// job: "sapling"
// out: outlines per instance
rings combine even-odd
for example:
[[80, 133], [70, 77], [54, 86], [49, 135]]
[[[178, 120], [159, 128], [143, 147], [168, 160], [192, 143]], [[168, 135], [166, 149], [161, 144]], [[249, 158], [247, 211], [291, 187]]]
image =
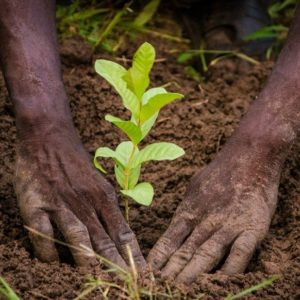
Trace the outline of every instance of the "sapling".
[[177, 99], [181, 99], [184, 95], [177, 93], [168, 93], [164, 87], [155, 87], [147, 90], [150, 83], [149, 74], [152, 68], [155, 58], [155, 50], [152, 45], [146, 42], [140, 46], [134, 55], [132, 62], [132, 66], [127, 70], [122, 66], [114, 62], [101, 59], [96, 61], [95, 66], [96, 72], [109, 82], [121, 97], [124, 107], [130, 111], [131, 115], [130, 120], [124, 120], [109, 114], [105, 115], [106, 120], [112, 123], [120, 129], [129, 139], [129, 141], [123, 141], [113, 150], [107, 147], [101, 147], [96, 150], [94, 161], [96, 168], [105, 173], [106, 172], [98, 160], [101, 157], [113, 159], [115, 164], [114, 169], [117, 181], [121, 188], [120, 192], [124, 195], [125, 216], [127, 222], [129, 209], [128, 202], [129, 197], [138, 203], [146, 206], [150, 205], [153, 199], [154, 191], [152, 185], [147, 182], [138, 183], [142, 164], [151, 160], [173, 160], [183, 155], [185, 150], [173, 143], [167, 142], [158, 142], [147, 145], [142, 149], [139, 149], [139, 145], [148, 134], [157, 119], [160, 109]]

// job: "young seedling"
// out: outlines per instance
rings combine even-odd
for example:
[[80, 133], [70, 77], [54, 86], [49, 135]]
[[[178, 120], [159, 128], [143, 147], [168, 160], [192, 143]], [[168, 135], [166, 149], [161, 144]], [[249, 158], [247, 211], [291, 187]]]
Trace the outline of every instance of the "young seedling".
[[124, 196], [125, 212], [125, 217], [128, 222], [128, 197], [142, 205], [149, 206], [153, 199], [154, 191], [152, 185], [147, 182], [138, 183], [142, 164], [151, 160], [173, 160], [183, 155], [185, 151], [175, 144], [167, 142], [161, 142], [153, 143], [144, 147], [143, 149], [139, 149], [139, 145], [144, 139], [151, 129], [157, 119], [160, 109], [177, 99], [181, 99], [184, 95], [177, 93], [168, 93], [165, 88], [159, 87], [151, 88], [147, 90], [150, 82], [149, 75], [155, 59], [155, 50], [152, 45], [148, 43], [143, 43], [134, 55], [131, 68], [127, 70], [122, 66], [114, 62], [101, 59], [96, 61], [95, 66], [96, 72], [109, 82], [119, 94], [122, 99], [123, 106], [131, 112], [131, 120], [124, 120], [109, 114], [105, 116], [106, 120], [112, 123], [120, 129], [129, 139], [129, 141], [123, 141], [113, 150], [107, 147], [101, 147], [96, 150], [94, 161], [96, 168], [105, 173], [106, 173], [97, 158], [112, 158], [115, 164], [114, 169], [117, 181], [121, 188], [121, 192]]

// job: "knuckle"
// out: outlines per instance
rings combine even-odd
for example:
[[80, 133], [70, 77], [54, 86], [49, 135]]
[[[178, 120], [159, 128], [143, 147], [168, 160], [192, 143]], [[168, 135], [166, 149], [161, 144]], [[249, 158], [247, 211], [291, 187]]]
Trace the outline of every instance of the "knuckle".
[[[51, 224], [50, 224], [46, 222], [38, 222], [40, 223], [34, 222], [36, 223], [29, 224], [28, 227], [32, 229], [38, 233], [41, 233], [47, 235], [51, 235], [53, 234], [53, 230]], [[32, 232], [33, 234], [35, 233], [33, 232]]]
[[26, 222], [30, 222], [30, 221], [34, 215], [38, 213], [39, 211], [43, 206], [42, 198], [40, 194], [36, 191], [36, 190], [32, 185], [32, 187], [26, 190], [20, 191], [20, 193], [17, 193], [17, 198], [20, 211], [22, 217]]
[[148, 262], [154, 267], [160, 266], [162, 262], [167, 255], [171, 255], [174, 251], [172, 247], [171, 249], [170, 243], [170, 239], [169, 239], [165, 237], [161, 237], [157, 244], [156, 245], [150, 252], [148, 258]]
[[106, 238], [100, 242], [97, 243], [96, 248], [97, 252], [104, 253], [111, 253], [115, 251], [115, 246], [112, 241], [108, 238]]
[[176, 279], [176, 281], [180, 283], [184, 283], [187, 284], [192, 282], [195, 278], [197, 274], [196, 272], [196, 275], [194, 274], [195, 272], [192, 273], [186, 270], [183, 270], [178, 276]]
[[174, 256], [170, 259], [171, 263], [172, 263], [176, 265], [180, 265], [184, 263], [186, 263], [190, 260], [192, 256], [192, 252], [191, 252], [187, 250], [181, 250], [179, 251], [173, 255]]
[[197, 250], [196, 255], [197, 257], [201, 257], [209, 259], [213, 259], [219, 255], [220, 255], [221, 251], [222, 251], [221, 248], [222, 248], [220, 243], [216, 241], [213, 240], [207, 243], [206, 243]]
[[85, 235], [87, 236], [88, 235], [88, 231], [86, 226], [83, 224], [70, 224], [68, 227], [68, 233], [71, 237], [75, 237]]
[[251, 253], [254, 251], [258, 243], [258, 240], [254, 233], [253, 233], [243, 236], [239, 239], [237, 241], [233, 246], [233, 250], [238, 253], [250, 254]]
[[247, 244], [249, 243], [243, 242], [242, 242], [238, 243], [239, 244], [233, 246], [233, 250], [235, 253], [239, 253], [241, 255], [247, 255], [251, 253], [252, 253], [253, 249], [253, 247], [248, 247], [252, 245]]
[[119, 234], [118, 238], [118, 242], [120, 245], [124, 245], [130, 243], [134, 240], [135, 240], [135, 234], [130, 230]]
[[131, 251], [134, 261], [143, 261], [143, 258], [138, 244], [136, 240], [132, 240], [130, 244], [128, 244], [129, 249], [131, 249], [128, 251]]
[[163, 254], [170, 252], [173, 250], [173, 247], [170, 246], [170, 239], [166, 237], [161, 237], [161, 240], [160, 238], [159, 243], [157, 247], [158, 252], [162, 253]]
[[101, 182], [101, 188], [103, 192], [106, 199], [107, 200], [112, 202], [116, 202], [117, 204], [117, 196], [114, 188], [108, 181], [104, 180]]
[[145, 263], [144, 259], [139, 249], [137, 242], [130, 242], [132, 243], [128, 243], [125, 245], [121, 245], [121, 247], [119, 247], [120, 252], [123, 258], [128, 262], [130, 261], [130, 257], [132, 257], [133, 261], [139, 266], [143, 266]]

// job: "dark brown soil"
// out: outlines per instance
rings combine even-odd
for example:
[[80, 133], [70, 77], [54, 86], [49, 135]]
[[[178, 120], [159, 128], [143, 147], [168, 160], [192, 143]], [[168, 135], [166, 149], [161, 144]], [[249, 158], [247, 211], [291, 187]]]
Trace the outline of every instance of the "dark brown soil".
[[[177, 64], [175, 55], [168, 52], [178, 46], [159, 40], [150, 40], [156, 47], [161, 62], [155, 64], [152, 76], [153, 84], [157, 86], [171, 82], [170, 90], [179, 91], [187, 96], [183, 100], [163, 110], [153, 131], [147, 140], [174, 141], [186, 150], [186, 156], [173, 162], [150, 163], [143, 171], [145, 177], [154, 184], [156, 193], [153, 205], [149, 208], [134, 206], [130, 215], [132, 227], [136, 233], [143, 252], [146, 255], [155, 242], [167, 227], [175, 209], [182, 198], [187, 184], [192, 174], [210, 162], [231, 134], [251, 102], [258, 94], [272, 69], [272, 63], [263, 63], [257, 66], [248, 66], [235, 62], [228, 62], [217, 66], [212, 70], [206, 83], [199, 83], [187, 77], [182, 66]], [[14, 151], [16, 132], [12, 107], [2, 78], [0, 78], [0, 130], [1, 140], [0, 183], [0, 272], [23, 299], [73, 299], [82, 288], [85, 278], [85, 271], [66, 264], [44, 264], [34, 258], [27, 234], [20, 218], [13, 189]], [[299, 203], [300, 191], [299, 181], [300, 173], [299, 141], [292, 148], [285, 165], [281, 181], [278, 206], [268, 235], [252, 260], [246, 274], [230, 276], [215, 274], [201, 275], [196, 283], [185, 289], [188, 299], [195, 299], [198, 294], [205, 293], [204, 299], [221, 299], [229, 293], [235, 293], [258, 283], [274, 274], [280, 273], [282, 278], [272, 285], [246, 299], [300, 299], [300, 242], [300, 207]], [[92, 66], [92, 52], [82, 41], [74, 39], [63, 43], [61, 50], [65, 83], [76, 125], [86, 149], [92, 154], [101, 144], [113, 147], [119, 143], [121, 137], [118, 131], [103, 119], [106, 113], [122, 116], [123, 112], [119, 99], [106, 82], [96, 75]], [[130, 57], [139, 42], [133, 42], [129, 50], [120, 51], [119, 57]], [[91, 299], [100, 299], [99, 293], [94, 295]], [[105, 166], [110, 169], [111, 165], [108, 161]], [[93, 58], [101, 56], [97, 54]]]

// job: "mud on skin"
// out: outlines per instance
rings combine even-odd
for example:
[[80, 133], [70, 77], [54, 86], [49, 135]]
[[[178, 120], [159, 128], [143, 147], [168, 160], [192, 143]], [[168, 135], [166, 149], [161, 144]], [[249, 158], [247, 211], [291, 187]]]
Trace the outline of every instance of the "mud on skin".
[[[283, 164], [290, 148], [300, 130], [300, 103], [299, 86], [300, 78], [297, 66], [300, 62], [298, 33], [300, 29], [300, 5], [296, 10], [286, 43], [264, 88], [241, 121], [239, 126], [225, 146], [208, 166], [197, 175], [192, 178], [183, 201], [179, 206], [173, 218], [170, 226], [149, 254], [148, 260], [155, 270], [162, 270], [162, 276], [174, 278], [179, 282], [190, 283], [196, 279], [199, 274], [209, 272], [219, 265], [221, 272], [230, 275], [243, 272], [246, 268], [256, 248], [260, 244], [267, 232], [276, 206], [279, 180]], [[229, 253], [224, 263], [220, 265], [227, 252]]]
[[[34, 0], [26, 2], [1, 0], [0, 17], [0, 39], [2, 43], [0, 50], [1, 65], [14, 108], [18, 135], [15, 188], [22, 218], [27, 226], [46, 235], [53, 236], [53, 223], [57, 226], [67, 242], [74, 246], [83, 245], [126, 268], [126, 244], [131, 245], [134, 258], [140, 266], [146, 265], [135, 237], [122, 215], [114, 189], [94, 168], [88, 154], [84, 148], [74, 127], [68, 102], [61, 76], [59, 55], [57, 49], [55, 18], [55, 1], [50, 0], [41, 2]], [[54, 242], [30, 234], [37, 257], [48, 263], [58, 258]], [[73, 249], [72, 252], [75, 262], [79, 265], [98, 264], [95, 258]]]
[[[155, 65], [152, 81], [157, 85], [173, 81], [180, 85], [180, 91], [187, 96], [184, 100], [164, 110], [153, 133], [147, 142], [158, 140], [175, 141], [188, 152], [185, 157], [167, 166], [152, 163], [147, 166], [145, 178], [154, 182], [156, 190], [156, 198], [151, 208], [133, 207], [131, 213], [131, 226], [136, 234], [144, 255], [148, 254], [150, 249], [166, 229], [177, 206], [183, 198], [186, 186], [194, 174], [212, 160], [232, 133], [239, 120], [263, 86], [272, 67], [269, 63], [249, 68], [247, 72], [241, 72], [238, 62], [221, 64], [211, 71], [210, 80], [199, 89], [198, 83], [188, 79], [182, 68], [175, 63], [175, 58], [169, 56], [167, 49], [177, 46], [147, 37], [147, 40], [154, 44], [158, 51], [158, 57], [168, 57], [166, 62]], [[39, 293], [54, 299], [73, 299], [83, 285], [85, 275], [80, 269], [64, 264], [53, 263], [49, 265], [35, 259], [20, 217], [12, 185], [14, 166], [16, 133], [11, 105], [2, 79], [0, 85], [1, 164], [0, 233], [0, 272], [24, 299], [36, 298]], [[300, 145], [297, 140], [288, 156], [281, 179], [278, 205], [269, 232], [251, 261], [246, 273], [229, 277], [221, 274], [202, 274], [186, 291], [191, 299], [201, 292], [207, 295], [204, 299], [217, 299], [255, 284], [275, 273], [282, 273], [282, 279], [249, 299], [294, 299], [297, 292], [297, 278], [299, 274], [299, 227], [299, 188], [300, 162], [299, 155]], [[115, 115], [123, 115], [122, 108], [117, 97], [106, 83], [97, 77], [92, 68], [92, 62], [79, 64], [80, 56], [75, 60], [68, 55], [74, 47], [83, 50], [77, 53], [85, 53], [86, 46], [78, 38], [63, 42], [62, 46], [64, 77], [75, 123], [85, 147], [91, 154], [100, 144], [114, 146], [119, 142], [118, 131], [104, 121], [104, 116], [108, 109]], [[142, 41], [138, 41], [128, 49], [122, 49], [122, 54], [130, 56]], [[112, 166], [108, 161], [106, 166], [112, 175]], [[114, 184], [111, 176], [110, 181]], [[99, 58], [100, 54], [94, 56]]]

